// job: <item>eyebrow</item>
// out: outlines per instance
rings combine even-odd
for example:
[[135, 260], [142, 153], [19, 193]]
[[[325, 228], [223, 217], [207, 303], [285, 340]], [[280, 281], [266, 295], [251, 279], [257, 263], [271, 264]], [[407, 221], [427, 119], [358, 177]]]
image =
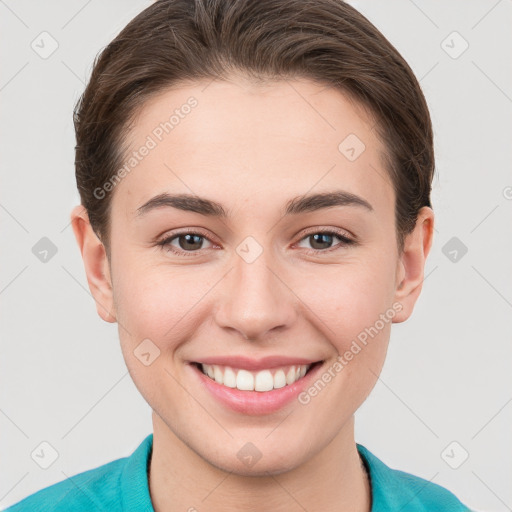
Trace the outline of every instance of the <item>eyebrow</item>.
[[[228, 218], [229, 214], [219, 202], [189, 194], [176, 194], [162, 193], [150, 199], [136, 210], [136, 216], [140, 217], [152, 210], [164, 207], [170, 207], [181, 210], [197, 213], [206, 216], [224, 218]], [[340, 190], [335, 191], [299, 196], [290, 200], [286, 204], [284, 216], [294, 215], [316, 211], [339, 206], [353, 206], [362, 207], [372, 212], [374, 210], [371, 204], [361, 197], [346, 191]]]

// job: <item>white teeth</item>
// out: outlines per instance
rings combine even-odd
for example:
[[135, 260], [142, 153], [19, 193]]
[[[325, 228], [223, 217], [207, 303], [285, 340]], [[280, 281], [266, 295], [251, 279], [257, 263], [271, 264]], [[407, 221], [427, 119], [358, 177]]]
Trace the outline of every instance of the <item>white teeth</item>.
[[284, 371], [280, 369], [275, 373], [274, 378], [274, 388], [280, 388], [285, 386], [286, 384], [286, 377]]
[[246, 391], [254, 391], [263, 392], [281, 388], [292, 384], [305, 375], [311, 365], [306, 365], [283, 367], [276, 370], [263, 370], [256, 372], [251, 372], [244, 369], [235, 369], [228, 366], [201, 364], [202, 372], [207, 375], [218, 383], [228, 387]]
[[222, 370], [217, 366], [215, 366], [213, 367], [214, 371], [214, 378], [217, 383], [222, 384], [223, 384], [223, 380], [224, 378]]
[[248, 371], [242, 369], [238, 371], [236, 381], [236, 387], [240, 390], [254, 390], [254, 378], [252, 374]]
[[289, 385], [296, 381], [296, 376], [295, 367], [292, 366], [289, 370], [286, 375], [286, 383]]
[[234, 371], [230, 368], [226, 366], [224, 373], [224, 380], [223, 384], [228, 387], [233, 388], [237, 387], [236, 386], [236, 375]]
[[254, 391], [268, 391], [274, 389], [274, 380], [272, 375], [269, 370], [264, 370], [257, 373], [255, 379]]

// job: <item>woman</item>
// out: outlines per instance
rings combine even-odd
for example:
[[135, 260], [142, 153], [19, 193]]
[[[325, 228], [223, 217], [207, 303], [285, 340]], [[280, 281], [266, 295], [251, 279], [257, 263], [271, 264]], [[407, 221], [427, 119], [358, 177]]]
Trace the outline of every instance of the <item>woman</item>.
[[75, 111], [77, 183], [82, 203], [72, 210], [71, 220], [99, 315], [107, 322], [117, 322], [123, 355], [134, 383], [153, 410], [153, 431], [132, 455], [81, 474], [37, 492], [8, 510], [209, 510], [437, 511], [469, 511], [448, 489], [389, 467], [354, 439], [354, 415], [376, 383], [386, 355], [392, 323], [407, 321], [421, 292], [425, 262], [432, 244], [434, 216], [429, 198], [434, 169], [432, 127], [425, 99], [409, 66], [378, 30], [353, 8], [338, 0], [296, 1], [158, 0], [132, 20], [101, 54]]

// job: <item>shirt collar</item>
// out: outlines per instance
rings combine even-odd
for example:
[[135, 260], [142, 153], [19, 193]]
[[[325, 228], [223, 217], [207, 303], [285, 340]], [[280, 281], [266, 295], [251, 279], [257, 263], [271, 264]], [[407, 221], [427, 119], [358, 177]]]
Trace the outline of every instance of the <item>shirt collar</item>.
[[[150, 433], [127, 460], [126, 464], [121, 474], [121, 491], [122, 509], [127, 512], [154, 512], [149, 491], [148, 472], [152, 453], [153, 433]], [[389, 492], [393, 480], [390, 468], [374, 455], [364, 446], [356, 443], [357, 449], [370, 479], [371, 496], [372, 502], [371, 512], [378, 512], [390, 510], [392, 497]]]
[[[391, 510], [418, 510], [421, 504], [418, 500], [421, 492], [428, 486], [428, 482], [423, 481], [401, 471], [392, 469], [362, 445], [356, 443], [357, 448], [370, 477], [370, 484], [372, 496], [372, 501], [371, 512], [385, 512]], [[406, 479], [400, 478], [406, 475]]]
[[152, 453], [153, 437], [153, 433], [150, 433], [127, 460], [126, 464], [121, 474], [121, 494], [122, 510], [128, 512], [154, 512], [150, 496], [148, 477], [149, 466]]

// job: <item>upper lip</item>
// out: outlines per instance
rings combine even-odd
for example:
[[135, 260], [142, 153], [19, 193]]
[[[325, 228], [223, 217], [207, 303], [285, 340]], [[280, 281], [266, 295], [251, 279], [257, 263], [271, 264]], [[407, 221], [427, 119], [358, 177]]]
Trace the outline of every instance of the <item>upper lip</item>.
[[234, 368], [243, 369], [251, 371], [255, 371], [283, 366], [296, 365], [310, 365], [321, 360], [319, 359], [310, 359], [276, 355], [268, 356], [258, 359], [253, 359], [246, 356], [238, 355], [234, 355], [230, 356], [215, 356], [202, 358], [192, 362], [212, 365], [229, 366]]

